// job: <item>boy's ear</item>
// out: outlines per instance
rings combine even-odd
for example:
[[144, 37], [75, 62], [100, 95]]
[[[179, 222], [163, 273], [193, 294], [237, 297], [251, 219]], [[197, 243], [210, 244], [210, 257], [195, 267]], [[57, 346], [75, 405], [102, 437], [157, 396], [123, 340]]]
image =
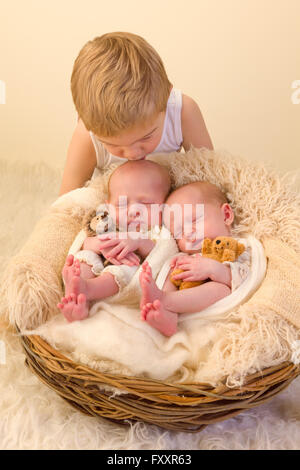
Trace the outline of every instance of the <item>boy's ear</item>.
[[229, 226], [233, 223], [234, 219], [234, 214], [233, 210], [229, 204], [228, 203], [224, 203], [222, 206], [221, 210], [222, 210], [224, 218], [224, 223]]

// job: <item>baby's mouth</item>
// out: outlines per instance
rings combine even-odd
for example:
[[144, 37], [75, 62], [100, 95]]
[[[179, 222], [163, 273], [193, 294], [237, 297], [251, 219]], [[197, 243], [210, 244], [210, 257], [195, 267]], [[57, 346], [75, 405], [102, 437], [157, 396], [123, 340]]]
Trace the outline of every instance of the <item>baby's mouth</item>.
[[202, 247], [203, 239], [193, 239], [195, 240], [190, 240], [186, 242], [186, 248], [189, 250], [201, 250]]

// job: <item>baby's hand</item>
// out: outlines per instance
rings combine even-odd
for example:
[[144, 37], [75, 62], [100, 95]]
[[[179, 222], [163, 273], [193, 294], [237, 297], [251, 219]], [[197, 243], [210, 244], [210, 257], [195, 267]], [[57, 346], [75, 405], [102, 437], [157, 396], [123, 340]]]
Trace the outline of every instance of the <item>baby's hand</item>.
[[93, 236], [95, 237], [87, 237], [84, 242], [83, 245], [83, 249], [85, 250], [89, 250], [93, 251], [98, 254], [101, 254], [101, 250], [100, 246], [101, 244], [97, 236]]
[[173, 257], [170, 262], [170, 267], [171, 269], [175, 269], [176, 266], [177, 268], [177, 261], [181, 256], [179, 255], [177, 255]]
[[178, 256], [176, 259], [176, 269], [180, 269], [184, 272], [174, 275], [173, 278], [174, 280], [195, 281], [202, 281], [213, 277], [214, 272], [219, 270], [220, 262], [207, 258], [203, 257], [200, 255], [195, 256]]
[[119, 234], [115, 232], [109, 232], [111, 233], [99, 235], [98, 237], [100, 244], [101, 251], [105, 257], [110, 259], [112, 258], [120, 262], [122, 260], [123, 264], [125, 259], [128, 259], [136, 265], [140, 263], [138, 256], [134, 252], [141, 246], [142, 239], [121, 238]]
[[90, 250], [100, 255], [101, 254], [108, 260], [113, 264], [118, 265], [125, 264], [130, 266], [134, 265], [138, 265], [140, 261], [137, 255], [130, 253], [122, 259], [122, 261], [117, 260], [115, 257], [110, 255], [111, 248], [109, 246], [108, 248], [102, 247], [103, 241], [96, 236], [94, 237], [88, 237], [85, 241], [83, 245], [83, 249]]

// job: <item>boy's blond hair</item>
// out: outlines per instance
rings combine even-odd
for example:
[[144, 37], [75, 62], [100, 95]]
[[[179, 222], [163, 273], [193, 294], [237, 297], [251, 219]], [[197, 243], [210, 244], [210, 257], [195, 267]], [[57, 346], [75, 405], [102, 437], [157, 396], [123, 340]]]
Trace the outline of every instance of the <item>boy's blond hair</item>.
[[165, 111], [172, 85], [168, 79], [163, 63], [156, 51], [141, 37], [132, 33], [116, 32], [105, 34], [90, 41], [82, 48], [74, 64], [71, 80], [72, 95], [76, 109], [86, 128], [101, 137], [110, 137], [118, 135], [125, 130], [133, 128], [137, 125], [146, 125], [160, 112]]

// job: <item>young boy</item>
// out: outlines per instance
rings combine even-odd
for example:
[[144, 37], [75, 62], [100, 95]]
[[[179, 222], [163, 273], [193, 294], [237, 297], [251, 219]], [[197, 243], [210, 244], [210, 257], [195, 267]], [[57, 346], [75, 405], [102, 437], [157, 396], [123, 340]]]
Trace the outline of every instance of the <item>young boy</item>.
[[[182, 209], [183, 215], [184, 205], [188, 204], [192, 206], [192, 219], [187, 227], [183, 227], [184, 219], [176, 220], [164, 218], [164, 222], [174, 237], [181, 229], [183, 234], [177, 241], [178, 249], [187, 255], [177, 256], [171, 260], [169, 273], [162, 289], [158, 288], [151, 274], [151, 269], [146, 261], [142, 266], [142, 272], [140, 276], [140, 281], [142, 290], [141, 309], [141, 318], [168, 337], [172, 335], [177, 331], [178, 314], [189, 312], [199, 312], [230, 294], [232, 290], [238, 287], [248, 275], [249, 269], [249, 253], [245, 252], [243, 259], [244, 264], [238, 262], [225, 264], [199, 255], [203, 241], [197, 232], [197, 213], [196, 208], [197, 204], [204, 204], [203, 232], [204, 238], [214, 239], [219, 236], [231, 236], [231, 228], [234, 218], [234, 214], [224, 195], [216, 186], [206, 182], [197, 182], [182, 186], [173, 192], [166, 201], [166, 205], [178, 204]], [[182, 279], [186, 281], [202, 281], [210, 279], [210, 281], [195, 287], [179, 290], [174, 286], [170, 279], [170, 274], [175, 267], [184, 271], [174, 276], [173, 279]]]
[[[137, 263], [129, 255], [138, 254], [142, 260], [146, 258], [156, 243], [150, 239], [152, 224], [160, 226], [162, 217], [162, 205], [170, 190], [170, 179], [167, 169], [151, 161], [136, 161], [120, 165], [111, 175], [108, 187], [108, 204], [114, 209], [116, 226], [124, 230], [134, 232], [128, 238], [120, 237], [125, 233], [111, 232], [99, 238], [98, 236], [86, 238], [83, 248], [98, 254], [102, 254], [114, 264], [106, 267], [97, 275], [93, 274], [91, 266], [82, 261], [75, 260], [73, 255], [68, 255], [62, 274], [65, 285], [65, 295], [57, 306], [62, 312], [68, 321], [82, 320], [88, 316], [89, 310], [89, 302], [95, 300], [102, 300], [119, 292], [131, 279], [138, 268], [139, 259]], [[151, 209], [154, 204], [158, 210], [155, 215]]]
[[199, 108], [194, 100], [173, 87], [168, 78], [161, 59], [155, 50], [141, 36], [123, 32], [107, 33], [88, 42], [82, 49], [75, 61], [71, 81], [72, 96], [78, 115], [78, 123], [70, 143], [60, 191], [61, 195], [83, 185], [93, 174], [95, 168], [101, 169], [115, 162], [123, 163], [127, 160], [141, 160], [150, 154], [178, 151], [183, 147], [186, 152], [192, 145], [197, 148], [205, 147], [212, 150], [212, 143]]

